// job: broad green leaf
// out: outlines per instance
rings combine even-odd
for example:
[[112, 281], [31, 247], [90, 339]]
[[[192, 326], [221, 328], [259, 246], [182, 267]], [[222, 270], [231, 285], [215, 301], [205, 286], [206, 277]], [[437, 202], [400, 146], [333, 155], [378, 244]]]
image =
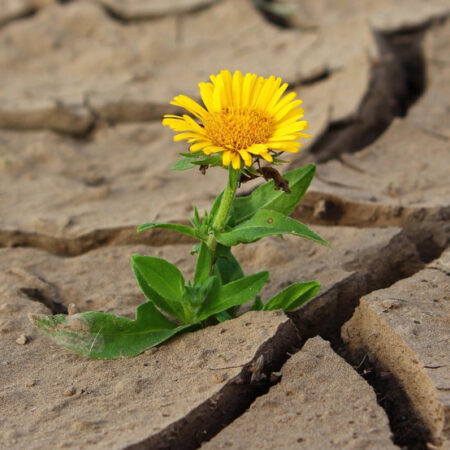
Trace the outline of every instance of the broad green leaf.
[[142, 275], [147, 284], [153, 288], [161, 297], [168, 299], [181, 300], [184, 292], [184, 279], [182, 274], [177, 267], [165, 260], [160, 258], [148, 256], [142, 256], [136, 254], [132, 256], [132, 261]]
[[226, 246], [232, 246], [241, 243], [248, 243], [253, 242], [263, 237], [271, 235], [276, 235], [291, 234], [318, 242], [329, 247], [328, 243], [302, 223], [283, 214], [273, 210], [261, 209], [254, 214], [251, 218], [237, 226], [230, 231], [216, 234], [216, 240]]
[[217, 295], [211, 298], [201, 309], [198, 315], [198, 320], [202, 321], [212, 315], [217, 314], [230, 308], [247, 302], [256, 296], [268, 279], [269, 274], [266, 270], [258, 273], [245, 277], [221, 287], [218, 291]]
[[177, 311], [172, 308], [168, 302], [153, 289], [147, 283], [132, 259], [131, 260], [132, 270], [133, 270], [136, 280], [138, 284], [145, 296], [149, 301], [154, 303], [160, 309], [168, 314], [173, 317], [177, 317]]
[[178, 224], [170, 223], [157, 223], [149, 222], [151, 223], [146, 223], [138, 227], [137, 231], [140, 232], [152, 229], [158, 228], [169, 229], [194, 238], [199, 239], [199, 236], [195, 229], [187, 225]]
[[198, 285], [203, 283], [209, 276], [211, 271], [211, 265], [212, 259], [211, 252], [205, 242], [201, 242], [194, 277], [194, 285]]
[[273, 180], [262, 185], [257, 188], [248, 196], [238, 197], [234, 199], [230, 223], [237, 225], [252, 217], [257, 211], [264, 208], [273, 210], [284, 214], [289, 215], [294, 211], [306, 191], [314, 176], [315, 170], [315, 165], [311, 164], [304, 167], [283, 174], [283, 178], [289, 181], [289, 186], [291, 193], [287, 194], [283, 191], [274, 189], [275, 186]]
[[295, 283], [289, 286], [277, 294], [264, 305], [263, 310], [268, 310], [266, 311], [281, 309], [285, 311], [289, 311], [298, 307], [305, 303], [317, 294], [321, 284], [313, 280], [312, 282]]
[[188, 306], [183, 300], [185, 289], [183, 276], [177, 267], [163, 259], [149, 256], [132, 255], [132, 262], [140, 273], [147, 284], [160, 296], [168, 303], [173, 312], [175, 317], [184, 323], [189, 323], [190, 311], [187, 311]]
[[250, 309], [250, 311], [258, 311], [263, 310], [264, 305], [263, 304], [260, 296], [256, 296], [252, 305]]
[[29, 316], [32, 321], [41, 331], [45, 335], [61, 346], [71, 350], [78, 354], [92, 358], [105, 359], [114, 359], [134, 356], [158, 344], [183, 331], [187, 331], [188, 325], [178, 326], [162, 315], [149, 301], [137, 307], [135, 320], [106, 313], [96, 312], [89, 312], [70, 315], [57, 315], [53, 316], [35, 315]]
[[216, 248], [216, 266], [222, 282], [224, 285], [241, 278], [245, 276], [240, 265], [231, 252], [231, 248], [218, 244]]

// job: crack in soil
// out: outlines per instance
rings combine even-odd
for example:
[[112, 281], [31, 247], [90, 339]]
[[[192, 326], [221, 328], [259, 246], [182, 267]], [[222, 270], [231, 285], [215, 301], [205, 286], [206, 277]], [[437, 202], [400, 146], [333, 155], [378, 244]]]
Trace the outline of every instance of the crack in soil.
[[279, 378], [271, 376], [272, 372], [277, 372], [287, 360], [291, 354], [297, 351], [303, 344], [293, 323], [289, 320], [280, 326], [273, 338], [264, 343], [255, 355], [252, 361], [244, 366], [242, 372], [225, 385], [219, 392], [178, 421], [173, 423], [160, 432], [140, 442], [127, 446], [123, 450], [145, 450], [152, 449], [189, 450], [199, 448], [202, 443], [210, 439], [247, 410], [256, 398], [266, 393], [274, 383], [278, 382]]
[[26, 297], [30, 300], [41, 303], [47, 307], [51, 310], [52, 314], [67, 314], [68, 310], [65, 305], [55, 300], [47, 295], [41, 290], [37, 288], [20, 288], [20, 292], [26, 295]]
[[320, 163], [328, 161], [346, 153], [354, 153], [371, 144], [385, 131], [396, 117], [404, 117], [409, 109], [425, 91], [425, 60], [422, 47], [422, 43], [427, 27], [421, 29], [408, 32], [386, 34], [376, 33], [376, 41], [382, 56], [381, 61], [372, 64], [370, 85], [367, 93], [359, 107], [356, 119], [331, 123], [320, 138], [313, 144], [307, 156], [294, 161], [290, 167], [300, 167], [306, 160]]

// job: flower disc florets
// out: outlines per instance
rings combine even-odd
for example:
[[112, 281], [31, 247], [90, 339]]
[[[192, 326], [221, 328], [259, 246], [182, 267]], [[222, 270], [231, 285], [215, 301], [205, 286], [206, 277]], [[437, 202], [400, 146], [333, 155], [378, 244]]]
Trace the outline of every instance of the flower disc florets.
[[175, 97], [171, 104], [182, 107], [195, 116], [197, 120], [188, 115], [164, 115], [163, 124], [180, 133], [174, 137], [174, 141], [187, 140], [191, 145], [189, 149], [193, 152], [201, 151], [206, 155], [222, 152], [222, 162], [224, 166], [232, 165], [234, 169], [240, 169], [242, 160], [246, 166], [252, 166], [254, 156], [261, 157], [270, 162], [273, 160], [272, 152], [297, 152], [301, 144], [297, 139], [310, 136], [302, 131], [307, 129], [307, 122], [303, 120], [303, 109], [299, 107], [301, 100], [295, 100], [296, 92], [283, 95], [288, 85], [280, 79], [273, 76], [265, 78], [249, 73], [244, 76], [237, 70], [233, 75], [228, 71], [223, 71], [216, 75], [211, 75], [211, 83], [199, 83], [200, 92], [205, 108], [187, 96], [181, 95]]

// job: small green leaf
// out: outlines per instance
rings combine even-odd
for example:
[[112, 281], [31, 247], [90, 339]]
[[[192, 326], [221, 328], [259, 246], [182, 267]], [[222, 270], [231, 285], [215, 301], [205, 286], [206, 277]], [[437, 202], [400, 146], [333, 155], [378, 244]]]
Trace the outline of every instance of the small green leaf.
[[195, 270], [194, 279], [194, 285], [200, 285], [208, 278], [211, 271], [211, 265], [212, 261], [211, 260], [212, 256], [209, 247], [203, 242], [200, 243], [200, 249]]
[[247, 302], [256, 296], [268, 279], [269, 274], [266, 270], [258, 273], [245, 277], [221, 287], [215, 296], [210, 298], [208, 302], [202, 307], [198, 315], [198, 320], [202, 321], [208, 318], [209, 316], [217, 314], [230, 308]]
[[226, 246], [232, 246], [241, 243], [247, 243], [254, 242], [263, 237], [271, 235], [276, 235], [291, 234], [311, 240], [329, 246], [328, 243], [302, 223], [283, 214], [273, 210], [261, 209], [252, 216], [251, 218], [237, 226], [230, 231], [216, 234], [216, 240]]
[[295, 283], [289, 286], [277, 294], [264, 305], [263, 310], [269, 311], [274, 310], [281, 309], [285, 311], [290, 311], [302, 305], [316, 295], [320, 287], [320, 283], [313, 281], [311, 282]]
[[178, 326], [162, 315], [149, 301], [137, 307], [135, 320], [106, 313], [96, 312], [90, 312], [75, 314], [70, 316], [64, 315], [47, 316], [43, 315], [31, 315], [30, 319], [40, 329], [42, 333], [50, 338], [56, 343], [81, 355], [99, 359], [113, 359], [136, 356], [146, 350], [163, 342], [182, 331], [187, 331], [189, 327], [193, 327], [188, 325]]
[[260, 296], [256, 296], [252, 305], [250, 309], [250, 311], [258, 311], [262, 310], [264, 306], [261, 300], [261, 298]]
[[149, 222], [151, 223], [146, 223], [138, 227], [137, 231], [140, 232], [152, 229], [158, 228], [169, 229], [194, 238], [199, 239], [198, 233], [191, 227], [187, 225], [178, 224], [170, 223], [157, 223]]
[[224, 285], [237, 280], [245, 276], [240, 265], [236, 259], [231, 252], [231, 248], [218, 244], [216, 248], [216, 263], [215, 263], [223, 285]]
[[214, 202], [210, 210], [209, 219], [211, 225], [219, 208], [223, 195], [224, 191], [222, 191], [217, 197]]
[[275, 185], [273, 180], [262, 185], [257, 188], [248, 196], [238, 197], [234, 199], [230, 223], [237, 225], [248, 219], [261, 209], [270, 209], [284, 214], [289, 215], [294, 211], [306, 191], [314, 176], [315, 170], [315, 165], [311, 164], [306, 166], [286, 173], [282, 177], [289, 182], [290, 195], [281, 190], [275, 190]]
[[194, 204], [193, 208], [194, 212], [194, 216], [191, 222], [197, 230], [198, 229], [201, 227], [201, 220], [198, 211], [197, 207]]

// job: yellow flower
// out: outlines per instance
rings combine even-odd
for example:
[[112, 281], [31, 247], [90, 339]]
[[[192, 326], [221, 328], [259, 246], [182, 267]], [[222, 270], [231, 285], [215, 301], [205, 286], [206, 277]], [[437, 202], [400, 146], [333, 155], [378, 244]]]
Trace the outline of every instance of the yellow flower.
[[307, 121], [301, 120], [304, 112], [299, 106], [303, 100], [295, 99], [297, 93], [293, 92], [283, 95], [288, 85], [280, 79], [273, 76], [266, 78], [248, 73], [244, 77], [239, 70], [232, 75], [229, 71], [223, 70], [219, 74], [210, 76], [211, 82], [199, 83], [200, 93], [204, 107], [185, 95], [177, 95], [171, 103], [185, 109], [197, 119], [195, 120], [190, 116], [165, 115], [162, 123], [179, 133], [174, 137], [175, 141], [186, 140], [191, 144], [190, 151], [194, 152], [201, 151], [206, 155], [222, 152], [222, 162], [225, 167], [231, 165], [235, 169], [241, 168], [241, 158], [246, 166], [252, 166], [254, 154], [270, 162], [274, 161], [271, 153], [283, 151], [296, 153], [301, 145], [298, 138], [311, 136], [301, 131], [307, 129]]

